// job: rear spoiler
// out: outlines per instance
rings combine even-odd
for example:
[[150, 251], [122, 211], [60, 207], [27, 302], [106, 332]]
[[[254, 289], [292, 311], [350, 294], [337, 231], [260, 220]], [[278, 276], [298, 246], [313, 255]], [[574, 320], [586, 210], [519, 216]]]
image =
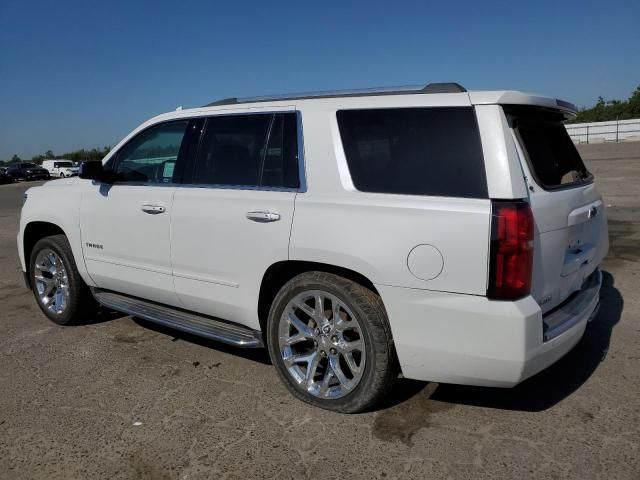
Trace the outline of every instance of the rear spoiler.
[[472, 91], [469, 95], [472, 104], [477, 105], [503, 104], [508, 105], [520, 105], [537, 106], [556, 110], [560, 110], [567, 119], [574, 118], [577, 114], [577, 107], [573, 104], [569, 102], [555, 98], [542, 96], [515, 91], [480, 91], [476, 92]]

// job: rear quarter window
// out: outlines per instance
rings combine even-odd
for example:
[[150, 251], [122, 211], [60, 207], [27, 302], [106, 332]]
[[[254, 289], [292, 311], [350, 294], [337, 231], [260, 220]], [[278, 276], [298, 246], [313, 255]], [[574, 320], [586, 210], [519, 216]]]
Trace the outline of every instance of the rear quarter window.
[[474, 111], [471, 107], [341, 110], [336, 113], [344, 151], [354, 186], [360, 191], [384, 193], [475, 198], [488, 198], [487, 185], [481, 143]]

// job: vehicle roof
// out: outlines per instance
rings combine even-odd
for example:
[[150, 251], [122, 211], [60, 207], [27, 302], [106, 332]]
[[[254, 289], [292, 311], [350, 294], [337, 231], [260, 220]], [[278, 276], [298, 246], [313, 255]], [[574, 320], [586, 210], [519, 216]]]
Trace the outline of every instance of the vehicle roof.
[[458, 83], [448, 82], [450, 83], [431, 83], [424, 86], [415, 86], [387, 87], [298, 93], [240, 98], [235, 97], [218, 100], [205, 105], [204, 108], [211, 107], [237, 105], [248, 106], [252, 104], [291, 100], [302, 101], [313, 101], [353, 97], [384, 96], [417, 94], [430, 95], [459, 93], [468, 95], [472, 104], [511, 104], [534, 105], [559, 109], [571, 114], [577, 113], [577, 108], [569, 102], [550, 97], [510, 90], [484, 91], [468, 91]]
[[[327, 91], [240, 98], [233, 97], [215, 101], [204, 106], [186, 109], [179, 107], [174, 111], [164, 113], [149, 120], [142, 125], [147, 125], [161, 121], [224, 111], [231, 112], [236, 109], [245, 110], [255, 108], [263, 109], [270, 107], [278, 108], [302, 106], [312, 102], [330, 102], [339, 105], [341, 99], [345, 99], [345, 104], [347, 99], [373, 97], [378, 99], [395, 97], [399, 98], [399, 103], [407, 104], [406, 99], [412, 96], [436, 96], [449, 100], [441, 102], [445, 106], [450, 99], [452, 105], [470, 104], [475, 105], [522, 105], [543, 107], [561, 111], [568, 118], [575, 117], [577, 109], [573, 104], [556, 98], [512, 90], [476, 91], [468, 91], [458, 83], [431, 83], [424, 86], [385, 87], [348, 90]], [[403, 96], [406, 101], [400, 101]]]

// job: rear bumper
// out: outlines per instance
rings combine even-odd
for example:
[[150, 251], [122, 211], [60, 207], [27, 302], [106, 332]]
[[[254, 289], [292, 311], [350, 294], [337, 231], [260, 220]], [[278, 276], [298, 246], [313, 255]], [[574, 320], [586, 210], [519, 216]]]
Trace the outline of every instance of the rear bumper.
[[585, 281], [580, 291], [576, 292], [558, 307], [543, 315], [543, 340], [547, 342], [552, 340], [582, 321], [585, 312], [591, 312], [589, 319], [594, 317], [599, 307], [599, 292], [602, 282], [602, 274], [597, 268]]
[[[511, 387], [551, 365], [571, 350], [581, 338], [588, 322], [598, 309], [601, 274], [596, 271], [594, 284], [588, 285], [570, 300], [544, 317], [537, 302], [530, 296], [514, 302], [491, 301], [484, 297], [376, 285], [387, 308], [397, 353], [404, 376], [413, 379], [471, 385]], [[552, 329], [545, 325], [553, 325]]]

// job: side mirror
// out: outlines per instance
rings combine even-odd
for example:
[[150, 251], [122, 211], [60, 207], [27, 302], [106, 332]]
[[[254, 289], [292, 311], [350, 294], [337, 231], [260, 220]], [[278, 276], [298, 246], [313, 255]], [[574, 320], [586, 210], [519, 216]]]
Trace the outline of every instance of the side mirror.
[[105, 176], [104, 174], [105, 172], [101, 161], [89, 161], [81, 163], [78, 174], [79, 178], [101, 181]]

